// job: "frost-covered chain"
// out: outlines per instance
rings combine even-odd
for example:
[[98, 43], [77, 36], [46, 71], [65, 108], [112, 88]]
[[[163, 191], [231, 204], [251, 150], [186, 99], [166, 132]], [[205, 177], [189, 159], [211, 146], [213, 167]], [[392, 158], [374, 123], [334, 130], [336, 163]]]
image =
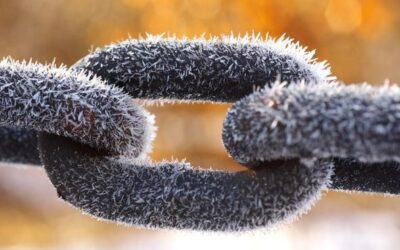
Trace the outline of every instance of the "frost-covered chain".
[[[207, 230], [236, 231], [268, 226], [283, 221], [287, 221], [306, 211], [317, 198], [328, 182], [332, 169], [332, 163], [323, 161], [305, 162], [299, 159], [273, 162], [270, 167], [255, 171], [250, 170], [236, 173], [206, 170], [195, 170], [186, 162], [165, 162], [155, 163], [133, 159], [115, 159], [96, 154], [85, 148], [64, 138], [51, 135], [41, 135], [40, 146], [43, 162], [51, 180], [61, 197], [82, 210], [99, 218], [130, 224], [154, 227]], [[122, 87], [133, 97], [157, 100], [173, 100], [228, 101], [235, 100], [254, 91], [255, 86], [260, 87], [271, 84], [279, 78], [299, 80], [318, 81], [330, 75], [324, 64], [314, 63], [309, 55], [297, 45], [293, 44], [286, 40], [275, 41], [269, 40], [263, 42], [255, 38], [245, 38], [237, 40], [230, 38], [207, 40], [201, 39], [189, 40], [162, 39], [158, 37], [151, 37], [145, 40], [130, 40], [95, 51], [75, 65], [75, 69], [82, 69], [92, 72], [109, 83]]]
[[[258, 37], [179, 40], [172, 38], [150, 37], [137, 40], [132, 39], [97, 50], [81, 60], [70, 70], [64, 70], [66, 75], [78, 76], [97, 86], [106, 84], [120, 87], [132, 97], [137, 98], [164, 101], [199, 101], [228, 102], [237, 101], [228, 113], [224, 126], [223, 136], [226, 147], [234, 159], [243, 164], [260, 167], [237, 173], [194, 169], [186, 162], [164, 162], [154, 163], [146, 158], [153, 132], [152, 117], [128, 96], [129, 108], [123, 105], [126, 96], [116, 87], [105, 88], [118, 93], [115, 98], [123, 102], [109, 103], [108, 96], [97, 105], [93, 103], [98, 91], [88, 88], [80, 95], [81, 89], [50, 97], [49, 106], [36, 105], [40, 111], [63, 104], [69, 95], [78, 95], [77, 100], [90, 99], [79, 103], [66, 113], [89, 122], [71, 129], [59, 120], [64, 116], [42, 116], [49, 126], [40, 125], [32, 118], [34, 126], [22, 122], [19, 127], [36, 129], [41, 132], [39, 140], [40, 155], [49, 177], [61, 198], [87, 213], [102, 219], [143, 226], [188, 229], [234, 231], [269, 226], [282, 221], [288, 221], [305, 212], [318, 199], [320, 192], [328, 187], [360, 190], [363, 184], [364, 190], [388, 192], [386, 186], [381, 190], [374, 182], [360, 183], [358, 177], [376, 172], [368, 163], [316, 154], [311, 142], [299, 150], [288, 151], [285, 144], [296, 139], [297, 129], [304, 125], [304, 136], [314, 138], [307, 129], [315, 127], [316, 121], [310, 122], [307, 112], [326, 112], [319, 105], [344, 105], [340, 103], [327, 104], [322, 100], [312, 101], [317, 89], [312, 83], [335, 89], [338, 85], [326, 83], [332, 79], [327, 64], [316, 62], [309, 53], [289, 40], [262, 40]], [[33, 66], [45, 69], [37, 78], [47, 80], [38, 84], [53, 86], [49, 78], [58, 81], [63, 90], [69, 90], [74, 81], [62, 81], [68, 77], [54, 78], [47, 75], [54, 67], [17, 64], [23, 72]], [[32, 141], [34, 137], [30, 131], [12, 128], [2, 129], [3, 135], [12, 140], [19, 139], [10, 144], [17, 150], [19, 144]], [[294, 127], [295, 133], [286, 138], [288, 131], [282, 128], [281, 115], [290, 111], [294, 113], [287, 117], [290, 129]], [[375, 154], [382, 160], [395, 159], [390, 149], [385, 147]], [[100, 123], [76, 112], [88, 101], [89, 111]], [[2, 147], [8, 142], [1, 141], [0, 155], [4, 160], [19, 161]], [[35, 154], [20, 154], [24, 162], [37, 163]], [[298, 115], [290, 105], [302, 104], [311, 102]], [[113, 120], [109, 123], [117, 126], [98, 128], [105, 116]], [[329, 145], [321, 147], [321, 151], [339, 148], [334, 141]], [[128, 133], [121, 138], [112, 136], [114, 129]], [[361, 170], [356, 174], [342, 167], [346, 165]], [[15, 126], [19, 119], [11, 119], [3, 125]], [[271, 105], [270, 101], [275, 96], [283, 105]], [[339, 126], [347, 119], [351, 120], [351, 116], [339, 116]], [[363, 140], [370, 130], [365, 129], [357, 139]], [[328, 156], [352, 157], [350, 150], [345, 156], [340, 150], [340, 155], [333, 154]], [[30, 77], [25, 77], [19, 83], [30, 85]], [[395, 164], [385, 163], [387, 167], [397, 172]], [[271, 131], [278, 141], [268, 141]], [[277, 82], [286, 81], [290, 87], [285, 88]], [[27, 94], [27, 99], [34, 99], [36, 92]], [[288, 95], [279, 95], [282, 89], [288, 89]], [[123, 111], [131, 108], [136, 112], [127, 114]], [[349, 181], [348, 176], [353, 176], [355, 182]], [[126, 141], [129, 136], [138, 140]], [[124, 147], [116, 145], [119, 139]], [[51, 91], [42, 96], [45, 100]], [[336, 135], [332, 130], [329, 139]], [[371, 108], [360, 105], [360, 109]], [[22, 138], [16, 134], [26, 134]], [[332, 174], [334, 164], [336, 173]], [[90, 92], [93, 96], [83, 95]]]
[[322, 82], [317, 84], [300, 84], [287, 86], [279, 84], [255, 93], [235, 103], [228, 113], [224, 123], [223, 142], [233, 158], [243, 164], [254, 161], [288, 158], [308, 158], [312, 157], [323, 158], [335, 157], [342, 158], [349, 158], [353, 157], [365, 162], [400, 161], [398, 150], [400, 146], [400, 87], [395, 85], [373, 86], [365, 84], [349, 85]]
[[308, 52], [297, 43], [283, 37], [277, 40], [269, 38], [263, 39], [258, 36], [235, 37], [230, 36], [208, 39], [199, 38], [189, 39], [164, 38], [160, 36], [150, 36], [146, 39], [136, 40], [132, 39], [96, 50], [76, 63], [74, 67], [78, 69], [83, 69], [94, 73], [108, 82], [121, 87], [133, 97], [157, 100], [163, 100], [233, 102], [238, 100], [265, 86], [271, 86], [275, 81], [298, 82], [302, 81], [318, 83], [334, 79], [330, 74], [330, 70], [326, 62], [316, 62], [313, 58], [314, 52]]
[[[236, 173], [192, 169], [189, 164], [182, 162], [167, 162], [153, 163], [143, 158], [112, 157], [108, 152], [101, 152], [74, 140], [52, 134], [40, 134], [40, 153], [46, 170], [60, 197], [82, 210], [99, 218], [143, 226], [233, 231], [248, 229], [271, 225], [277, 222], [286, 221], [305, 211], [327, 185], [333, 164], [324, 161], [306, 162], [299, 160], [273, 162], [270, 167], [257, 171], [248, 171]], [[280, 78], [299, 80], [306, 78], [311, 81], [319, 80], [320, 76], [328, 75], [325, 65], [313, 63], [308, 54], [295, 45], [283, 40], [276, 42], [270, 40], [262, 42], [254, 38], [235, 40], [228, 38], [209, 40], [182, 40], [151, 38], [144, 40], [130, 40], [124, 43], [113, 45], [93, 53], [76, 65], [74, 70], [84, 69], [102, 77], [107, 83], [122, 86], [131, 96], [151, 99], [160, 98], [153, 93], [162, 92], [166, 99], [227, 101], [252, 92], [255, 85], [262, 86], [270, 84]], [[112, 78], [113, 74], [125, 76], [120, 79]], [[256, 83], [254, 75], [264, 77]], [[224, 93], [231, 82], [230, 93]], [[105, 75], [100, 73], [105, 71], [109, 72], [110, 78]], [[278, 51], [280, 47], [288, 50]], [[126, 72], [132, 72], [130, 77]], [[206, 56], [200, 56], [204, 52]]]
[[190, 164], [182, 162], [169, 162], [165, 161], [157, 163], [139, 161], [134, 159], [120, 159], [101, 156], [89, 148], [64, 137], [42, 134], [38, 139], [45, 168], [60, 197], [86, 213], [104, 220], [109, 220], [125, 224], [155, 228], [169, 228], [214, 231], [240, 231], [272, 226], [277, 223], [290, 222], [309, 210], [320, 195], [321, 191], [327, 188], [333, 165], [328, 161], [304, 162], [297, 160], [270, 162], [269, 167], [253, 171], [231, 172], [195, 169]]
[[[115, 155], [126, 155], [137, 157], [149, 149], [151, 136], [154, 129], [152, 117], [143, 108], [139, 106], [126, 94], [118, 88], [106, 84], [96, 77], [52, 65], [45, 66], [39, 64], [14, 61], [10, 59], [0, 60], [0, 125], [46, 132], [64, 136]], [[20, 140], [32, 138], [28, 136]]]
[[270, 160], [285, 159], [324, 159], [332, 161], [335, 166], [335, 173], [329, 188], [338, 189], [399, 194], [400, 186], [398, 179], [400, 172], [398, 149], [400, 145], [400, 87], [395, 85], [373, 86], [367, 84], [347, 85], [331, 82], [304, 84], [278, 84], [254, 93], [235, 103], [229, 110], [224, 122], [222, 137], [225, 147], [233, 159], [246, 166], [255, 168], [265, 166]]

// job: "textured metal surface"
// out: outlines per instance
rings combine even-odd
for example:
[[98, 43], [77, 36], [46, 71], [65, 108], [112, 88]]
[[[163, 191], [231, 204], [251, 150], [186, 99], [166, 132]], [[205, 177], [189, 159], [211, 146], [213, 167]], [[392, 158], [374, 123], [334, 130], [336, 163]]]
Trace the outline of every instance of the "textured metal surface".
[[[2, 102], [0, 113], [2, 124], [17, 128], [1, 128], [2, 139], [0, 153], [2, 161], [38, 164], [40, 157], [50, 179], [61, 198], [86, 213], [101, 219], [148, 227], [227, 231], [247, 230], [289, 221], [306, 212], [326, 188], [375, 192], [398, 193], [396, 182], [386, 180], [400, 170], [387, 163], [365, 163], [396, 159], [398, 96], [396, 87], [371, 88], [367, 86], [346, 86], [330, 82], [333, 78], [326, 63], [318, 63], [304, 49], [288, 40], [261, 40], [257, 37], [181, 40], [170, 38], [151, 37], [141, 40], [129, 40], [96, 50], [80, 61], [70, 70], [57, 69], [42, 65], [20, 64], [9, 60], [4, 62], [0, 82]], [[163, 101], [185, 101], [236, 102], [228, 113], [224, 125], [223, 137], [226, 148], [234, 159], [252, 169], [237, 173], [208, 170], [195, 170], [186, 162], [153, 162], [146, 156], [153, 138], [152, 116], [132, 98]], [[40, 131], [38, 152], [36, 134], [29, 129]], [[364, 175], [369, 181], [361, 181]]]

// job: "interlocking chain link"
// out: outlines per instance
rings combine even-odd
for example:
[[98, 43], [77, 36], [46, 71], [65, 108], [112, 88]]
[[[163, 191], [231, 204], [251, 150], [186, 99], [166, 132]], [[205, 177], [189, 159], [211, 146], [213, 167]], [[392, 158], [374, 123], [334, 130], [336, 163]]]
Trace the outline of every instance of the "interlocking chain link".
[[[400, 111], [398, 87], [344, 86], [333, 82], [327, 64], [316, 62], [312, 54], [287, 39], [261, 39], [257, 37], [179, 40], [174, 38], [150, 37], [137, 40], [132, 39], [96, 50], [76, 63], [71, 69], [5, 60], [0, 65], [0, 124], [7, 127], [1, 128], [0, 156], [3, 161], [42, 164], [61, 198], [83, 211], [99, 218], [129, 224], [151, 227], [228, 231], [248, 230], [290, 220], [307, 211], [323, 190], [329, 188], [396, 193], [400, 190], [396, 181], [384, 181], [399, 173], [397, 159], [394, 149], [398, 147], [397, 131]], [[133, 98], [163, 101], [177, 100], [184, 101], [235, 102], [224, 121], [223, 138], [225, 146], [232, 158], [251, 169], [241, 172], [229, 172], [193, 169], [187, 162], [165, 162], [153, 163], [147, 156], [154, 134], [153, 117]], [[35, 148], [38, 142], [30, 128], [39, 132], [39, 153]], [[368, 181], [362, 181], [363, 176], [369, 176]]]

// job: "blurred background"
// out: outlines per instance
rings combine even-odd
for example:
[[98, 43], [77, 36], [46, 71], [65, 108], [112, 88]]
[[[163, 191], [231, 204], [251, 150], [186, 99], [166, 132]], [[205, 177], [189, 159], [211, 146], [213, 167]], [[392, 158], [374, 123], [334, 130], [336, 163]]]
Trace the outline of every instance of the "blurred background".
[[[366, 81], [372, 84], [382, 84], [387, 78], [392, 82], [400, 82], [400, 1], [392, 0], [186, 0], [20, 0], [16, 1], [0, 0], [0, 57], [10, 56], [16, 59], [32, 59], [42, 63], [51, 62], [55, 59], [57, 64], [71, 65], [95, 47], [148, 33], [158, 34], [163, 33], [189, 37], [197, 35], [242, 34], [255, 31], [277, 37], [286, 34], [310, 48], [315, 49], [318, 58], [329, 62], [336, 78], [349, 83]], [[0, 168], [0, 249], [221, 249], [364, 249], [400, 249], [400, 198], [328, 192], [310, 213], [291, 225], [284, 225], [272, 231], [261, 231], [243, 234], [207, 234], [203, 233], [140, 229], [105, 223], [83, 215], [58, 199], [42, 168], [15, 167], [2, 164]], [[153, 152], [153, 159], [185, 158], [198, 167], [237, 170], [242, 168], [229, 159], [222, 145], [220, 137], [222, 121], [228, 105], [170, 105], [149, 108], [156, 116], [159, 129]]]

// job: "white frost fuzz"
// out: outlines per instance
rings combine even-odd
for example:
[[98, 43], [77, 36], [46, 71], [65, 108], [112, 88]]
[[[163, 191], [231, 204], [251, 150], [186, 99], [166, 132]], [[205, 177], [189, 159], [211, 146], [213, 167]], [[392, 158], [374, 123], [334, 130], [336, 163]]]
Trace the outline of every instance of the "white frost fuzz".
[[353, 85], [345, 85], [337, 83], [302, 84], [293, 84], [288, 86], [279, 83], [255, 93], [235, 103], [228, 113], [224, 123], [223, 139], [225, 146], [233, 158], [243, 163], [255, 161], [298, 157], [302, 158], [313, 157], [324, 158], [328, 157], [355, 158], [362, 161], [377, 162], [392, 160], [400, 161], [398, 151], [400, 144], [400, 87], [396, 85], [387, 85], [376, 87], [367, 84]]
[[118, 88], [106, 85], [97, 78], [84, 75], [65, 68], [52, 65], [42, 65], [35, 63], [17, 62], [10, 59], [0, 61], [0, 125], [20, 127], [62, 135], [99, 149], [106, 150], [112, 153], [137, 156], [149, 148], [150, 140], [153, 129], [153, 122], [151, 116]]
[[103, 48], [97, 49], [73, 66], [77, 69], [91, 72], [110, 83], [123, 88], [134, 97], [161, 100], [205, 101], [226, 102], [236, 101], [245, 96], [252, 93], [255, 89], [269, 86], [277, 80], [292, 82], [297, 82], [303, 80], [307, 82], [322, 82], [334, 79], [330, 74], [330, 70], [326, 62], [318, 62], [313, 58], [314, 52], [307, 52], [303, 47], [289, 39], [282, 37], [276, 40], [268, 37], [264, 39], [257, 35], [247, 35], [243, 37], [228, 36], [214, 37], [207, 39], [202, 37], [193, 39], [157, 36], [147, 36], [147, 38], [131, 39], [118, 43], [109, 45]]

